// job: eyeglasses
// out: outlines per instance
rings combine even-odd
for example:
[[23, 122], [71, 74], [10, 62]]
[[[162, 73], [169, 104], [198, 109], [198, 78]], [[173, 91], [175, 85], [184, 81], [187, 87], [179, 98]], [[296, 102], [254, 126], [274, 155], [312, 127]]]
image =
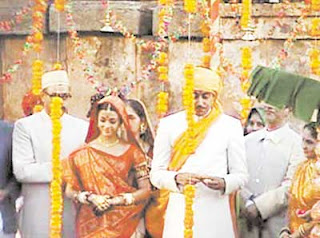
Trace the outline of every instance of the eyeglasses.
[[51, 94], [45, 91], [43, 92], [51, 98], [54, 97], [59, 97], [64, 100], [65, 100], [72, 97], [73, 96], [69, 93], [51, 93]]

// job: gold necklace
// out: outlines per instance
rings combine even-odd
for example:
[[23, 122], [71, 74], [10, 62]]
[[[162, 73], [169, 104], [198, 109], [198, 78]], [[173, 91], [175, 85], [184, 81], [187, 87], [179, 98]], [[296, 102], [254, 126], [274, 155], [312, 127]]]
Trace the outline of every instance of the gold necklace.
[[119, 143], [119, 139], [116, 139], [114, 142], [110, 143], [103, 142], [99, 137], [98, 141], [100, 144], [108, 148], [111, 147], [112, 147]]

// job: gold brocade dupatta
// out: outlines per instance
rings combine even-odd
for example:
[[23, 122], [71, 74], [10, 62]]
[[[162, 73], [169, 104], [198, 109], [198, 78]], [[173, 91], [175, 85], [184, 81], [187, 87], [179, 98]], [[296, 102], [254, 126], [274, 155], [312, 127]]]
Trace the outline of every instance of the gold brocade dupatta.
[[[191, 154], [186, 154], [184, 148], [188, 147], [188, 137], [189, 135], [186, 130], [175, 142], [172, 153], [172, 157], [168, 167], [168, 171], [176, 171], [180, 170], [187, 160]], [[221, 107], [218, 103], [211, 111], [208, 116], [202, 119], [195, 123], [194, 131], [195, 135], [194, 139], [195, 147], [196, 148], [200, 145], [205, 137], [207, 132], [209, 128], [212, 124], [221, 114]], [[162, 219], [158, 219], [156, 223], [156, 227], [153, 228], [153, 237], [162, 237], [162, 233], [164, 224], [164, 217], [168, 202], [169, 198], [170, 191], [165, 189], [161, 189], [159, 196], [157, 199], [157, 205], [155, 209], [154, 213], [157, 213], [157, 217]], [[146, 217], [147, 221], [148, 223], [148, 217]]]

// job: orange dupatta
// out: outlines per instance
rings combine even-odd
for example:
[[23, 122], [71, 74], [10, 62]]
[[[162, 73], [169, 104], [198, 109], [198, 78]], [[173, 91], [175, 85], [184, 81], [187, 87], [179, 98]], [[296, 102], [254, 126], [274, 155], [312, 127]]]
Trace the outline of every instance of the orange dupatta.
[[[164, 224], [164, 217], [168, 202], [169, 198], [170, 190], [161, 189], [156, 205], [147, 212], [146, 217], [146, 223], [150, 223], [149, 228], [151, 234], [153, 238], [158, 238], [162, 237], [162, 235]], [[168, 171], [176, 171], [180, 170], [187, 160], [191, 154], [184, 153], [184, 148], [188, 146], [188, 138], [189, 134], [186, 130], [175, 142], [173, 148], [171, 160], [168, 166]], [[195, 130], [195, 138], [194, 136], [195, 148], [196, 148], [200, 145], [205, 137], [207, 132], [209, 128], [212, 124], [218, 117], [221, 113], [221, 109], [220, 105], [216, 105], [211, 111], [208, 116], [202, 119], [195, 123], [194, 132]], [[157, 218], [157, 221], [152, 219]], [[160, 221], [158, 220], [161, 216]]]

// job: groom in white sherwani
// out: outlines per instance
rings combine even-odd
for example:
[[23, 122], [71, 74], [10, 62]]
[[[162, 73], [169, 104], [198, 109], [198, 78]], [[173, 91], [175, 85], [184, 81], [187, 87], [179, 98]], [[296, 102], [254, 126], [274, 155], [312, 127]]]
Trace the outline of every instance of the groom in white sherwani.
[[[22, 183], [22, 195], [24, 199], [24, 204], [20, 216], [20, 230], [22, 238], [40, 238], [49, 237], [50, 199], [50, 194], [49, 187], [52, 177], [52, 166], [51, 162], [52, 154], [52, 125], [50, 117], [50, 105], [51, 97], [58, 96], [62, 98], [64, 102], [71, 96], [70, 91], [69, 80], [66, 71], [60, 70], [45, 73], [42, 77], [42, 92], [41, 94], [44, 105], [44, 110], [16, 121], [13, 133], [13, 167], [14, 173], [18, 181]], [[61, 118], [62, 129], [61, 134], [61, 159], [65, 158], [74, 150], [84, 143], [88, 128], [87, 122], [69, 115], [65, 112]], [[75, 219], [70, 200], [65, 199], [64, 203], [63, 226], [63, 237], [70, 238], [75, 237], [74, 227]]]
[[163, 235], [164, 238], [184, 238], [184, 231], [185, 198], [182, 192], [185, 185], [189, 183], [194, 184], [196, 189], [193, 207], [194, 217], [193, 236], [201, 238], [211, 238], [215, 237], [232, 238], [236, 236], [236, 232], [234, 224], [235, 218], [232, 214], [229, 201], [229, 194], [244, 186], [248, 179], [243, 132], [240, 121], [223, 113], [219, 101], [219, 94], [222, 88], [221, 77], [214, 71], [206, 68], [196, 67], [194, 72], [195, 121], [204, 128], [199, 130], [195, 126], [195, 139], [196, 147], [195, 152], [185, 156], [180, 156], [179, 149], [183, 148], [184, 134], [187, 128], [186, 112], [182, 111], [166, 117], [160, 120], [154, 147], [154, 155], [151, 172], [151, 181], [158, 189], [166, 189], [170, 191], [168, 204], [165, 215]]

